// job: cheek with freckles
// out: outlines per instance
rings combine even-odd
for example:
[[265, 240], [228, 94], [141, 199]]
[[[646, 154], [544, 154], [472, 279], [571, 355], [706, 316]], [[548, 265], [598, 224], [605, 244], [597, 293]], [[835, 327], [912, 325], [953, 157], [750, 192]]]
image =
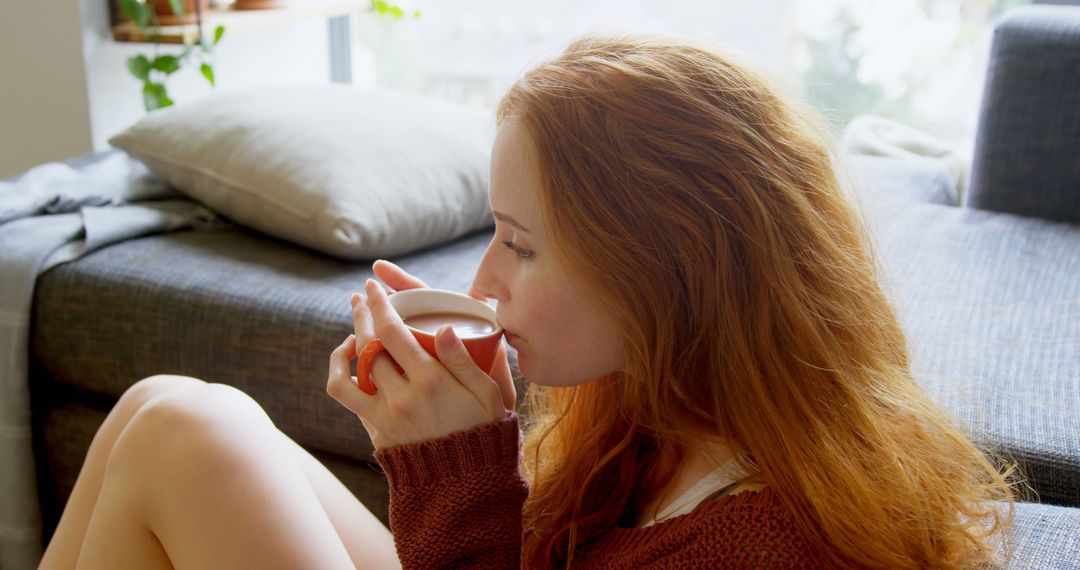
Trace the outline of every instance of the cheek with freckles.
[[592, 314], [591, 310], [576, 299], [566, 299], [558, 306], [533, 305], [538, 310], [532, 311], [528, 337], [520, 345], [518, 353], [518, 364], [523, 374], [529, 381], [537, 384], [555, 386], [570, 386], [592, 381], [621, 367], [621, 359], [612, 327]]

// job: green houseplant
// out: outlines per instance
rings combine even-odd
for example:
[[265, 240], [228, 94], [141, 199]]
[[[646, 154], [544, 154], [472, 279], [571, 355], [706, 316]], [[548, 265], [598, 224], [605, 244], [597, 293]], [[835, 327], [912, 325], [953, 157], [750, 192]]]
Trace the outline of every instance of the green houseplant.
[[[202, 29], [202, 10], [198, 1], [194, 3], [198, 35], [194, 45], [185, 45], [179, 54], [160, 53], [161, 43], [160, 24], [155, 2], [142, 0], [118, 0], [118, 8], [123, 15], [132, 21], [153, 44], [152, 54], [139, 54], [126, 59], [127, 68], [134, 77], [142, 82], [143, 105], [149, 111], [173, 105], [166, 86], [167, 79], [186, 65], [198, 65], [200, 73], [204, 76], [211, 86], [215, 87], [215, 77], [213, 65], [214, 48], [218, 45], [225, 31], [223, 26], [217, 26], [211, 37], [204, 36]], [[182, 0], [167, 0], [169, 9], [178, 21], [184, 21], [187, 14]], [[160, 4], [166, 0], [156, 0]]]
[[[117, 6], [120, 12], [137, 26], [144, 37], [148, 38], [153, 45], [152, 54], [139, 54], [126, 59], [127, 70], [142, 83], [143, 105], [149, 111], [174, 105], [165, 83], [170, 76], [189, 64], [198, 64], [200, 72], [213, 88], [216, 82], [214, 68], [214, 50], [226, 30], [219, 24], [210, 37], [203, 34], [202, 17], [202, 0], [186, 1], [194, 7], [194, 22], [197, 27], [197, 38], [193, 44], [185, 46], [179, 54], [160, 53], [162, 43], [161, 38], [159, 12], [170, 12], [174, 16], [169, 19], [184, 22], [190, 20], [183, 0], [117, 0]], [[373, 0], [371, 9], [378, 17], [400, 19], [407, 17], [406, 12], [395, 3], [384, 0]], [[420, 18], [420, 10], [414, 10], [410, 17]], [[167, 3], [167, 11], [158, 8]]]

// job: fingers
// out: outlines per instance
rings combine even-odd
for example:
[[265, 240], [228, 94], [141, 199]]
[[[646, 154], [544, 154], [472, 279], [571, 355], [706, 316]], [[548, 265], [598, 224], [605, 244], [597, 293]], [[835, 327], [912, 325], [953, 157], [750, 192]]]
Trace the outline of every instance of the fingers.
[[392, 289], [396, 291], [419, 288], [424, 288], [428, 287], [422, 280], [406, 272], [398, 266], [386, 260], [377, 260], [372, 267], [376, 277]]
[[366, 304], [364, 296], [358, 293], [354, 293], [350, 300], [352, 308], [352, 317], [355, 336], [355, 340], [357, 353], [362, 350], [365, 344], [376, 337], [374, 330], [374, 323]]
[[[374, 331], [374, 323], [364, 295], [355, 292], [350, 299], [353, 310], [353, 322], [355, 334], [355, 353], [360, 356], [357, 366], [357, 374], [362, 376], [365, 361], [363, 357], [365, 348], [377, 338]], [[370, 383], [359, 377], [358, 382], [364, 391], [369, 393], [372, 389], [371, 384], [384, 385], [403, 380], [401, 375], [405, 372], [387, 355], [380, 352], [367, 361], [368, 372]], [[377, 377], [379, 382], [373, 380]]]
[[374, 332], [393, 358], [404, 371], [405, 375], [411, 378], [422, 377], [424, 370], [430, 368], [434, 360], [423, 348], [404, 324], [401, 318], [390, 304], [386, 293], [378, 283], [370, 278], [365, 285], [367, 296], [367, 305], [374, 323]]
[[502, 398], [498, 387], [491, 377], [478, 367], [464, 345], [457, 336], [450, 325], [444, 325], [436, 334], [436, 350], [439, 360], [443, 365], [468, 391], [472, 393], [483, 406], [490, 411], [503, 410]]
[[[373, 271], [376, 277], [394, 291], [429, 287], [424, 281], [408, 273], [397, 265], [385, 260], [378, 260], [373, 263]], [[467, 295], [476, 299], [486, 302], [489, 300], [488, 297], [480, 293], [471, 287]]]
[[374, 400], [357, 387], [355, 378], [351, 376], [351, 362], [356, 357], [355, 342], [355, 335], [349, 335], [341, 344], [332, 351], [330, 358], [327, 385], [327, 393], [343, 406], [358, 415], [367, 415]]

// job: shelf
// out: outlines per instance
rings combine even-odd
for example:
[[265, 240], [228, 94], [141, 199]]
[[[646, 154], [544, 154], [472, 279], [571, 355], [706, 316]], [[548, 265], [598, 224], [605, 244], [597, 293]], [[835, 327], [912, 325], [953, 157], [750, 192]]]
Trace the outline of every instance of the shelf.
[[[371, 4], [370, 0], [302, 0], [293, 2], [283, 8], [260, 10], [230, 10], [210, 9], [203, 16], [203, 33], [212, 35], [216, 26], [223, 25], [227, 35], [243, 32], [255, 31], [279, 27], [305, 19], [312, 18], [326, 19], [370, 10]], [[199, 33], [195, 23], [173, 25], [161, 25], [159, 42], [175, 44], [192, 44], [197, 42]], [[150, 37], [144, 36], [138, 26], [131, 21], [117, 23], [112, 29], [113, 39], [118, 42], [151, 42]]]

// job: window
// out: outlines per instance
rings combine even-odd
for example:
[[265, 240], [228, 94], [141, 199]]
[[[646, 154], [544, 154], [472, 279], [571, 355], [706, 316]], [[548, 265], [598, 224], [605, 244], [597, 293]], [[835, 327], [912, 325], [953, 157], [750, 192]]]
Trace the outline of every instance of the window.
[[452, 3], [430, 0], [400, 1], [407, 12], [420, 9], [420, 18], [396, 20], [364, 16], [358, 27], [359, 41], [372, 53], [376, 66], [373, 82], [490, 108], [519, 74], [537, 61], [555, 54], [570, 38], [587, 31], [662, 32], [689, 35], [722, 41], [756, 56], [780, 78], [793, 83], [832, 121], [837, 133], [856, 115], [878, 113], [955, 142], [973, 138], [993, 19], [1023, 0], [761, 0], [754, 2], [679, 0], [662, 3], [639, 0], [602, 0], [594, 2], [501, 0], [461, 0]]

